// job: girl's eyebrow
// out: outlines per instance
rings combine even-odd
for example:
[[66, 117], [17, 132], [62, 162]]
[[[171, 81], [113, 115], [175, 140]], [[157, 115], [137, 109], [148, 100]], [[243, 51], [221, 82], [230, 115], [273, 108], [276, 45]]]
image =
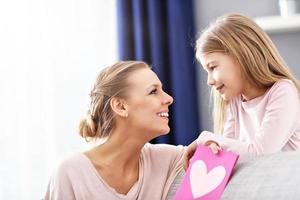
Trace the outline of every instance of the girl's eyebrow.
[[210, 65], [212, 65], [216, 63], [216, 62], [217, 61], [213, 60], [208, 62], [204, 65], [204, 68], [210, 68]]
[[208, 66], [213, 65], [217, 62], [214, 60], [212, 61], [211, 61], [207, 63], [207, 67], [210, 67]]

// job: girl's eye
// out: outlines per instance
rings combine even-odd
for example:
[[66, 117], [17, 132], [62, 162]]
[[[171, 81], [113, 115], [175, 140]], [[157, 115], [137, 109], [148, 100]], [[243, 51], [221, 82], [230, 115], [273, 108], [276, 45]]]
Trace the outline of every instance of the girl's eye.
[[151, 94], [156, 94], [157, 93], [157, 89], [153, 89], [150, 93]]
[[211, 66], [210, 69], [213, 70], [218, 66]]

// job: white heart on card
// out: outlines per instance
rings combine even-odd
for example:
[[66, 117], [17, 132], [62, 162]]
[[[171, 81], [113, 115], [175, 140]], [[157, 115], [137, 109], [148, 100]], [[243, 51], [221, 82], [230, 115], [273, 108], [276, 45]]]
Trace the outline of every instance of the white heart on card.
[[204, 161], [202, 160], [197, 160], [192, 164], [190, 174], [190, 182], [193, 198], [198, 198], [212, 191], [220, 185], [225, 177], [226, 173], [226, 171], [224, 167], [223, 166], [219, 166], [215, 167], [209, 172], [207, 172], [207, 167]]

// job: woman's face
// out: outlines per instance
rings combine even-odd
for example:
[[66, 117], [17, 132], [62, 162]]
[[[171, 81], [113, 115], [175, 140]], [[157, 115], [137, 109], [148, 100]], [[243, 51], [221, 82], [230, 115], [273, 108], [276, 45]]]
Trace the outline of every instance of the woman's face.
[[224, 100], [229, 100], [238, 95], [243, 93], [245, 86], [245, 81], [242, 75], [240, 66], [235, 59], [231, 56], [227, 54], [220, 52], [214, 52], [212, 53], [204, 54], [200, 56], [200, 61], [203, 67], [207, 72], [207, 84], [214, 89], [219, 92]]
[[173, 98], [162, 90], [162, 84], [155, 73], [149, 68], [144, 68], [133, 72], [128, 79], [130, 86], [128, 93], [128, 98], [126, 98], [126, 102], [128, 107], [128, 127], [133, 127], [137, 129], [140, 134], [146, 134], [147, 139], [152, 139], [158, 136], [163, 134], [167, 134], [170, 130], [168, 123], [169, 121], [169, 106], [173, 103]]

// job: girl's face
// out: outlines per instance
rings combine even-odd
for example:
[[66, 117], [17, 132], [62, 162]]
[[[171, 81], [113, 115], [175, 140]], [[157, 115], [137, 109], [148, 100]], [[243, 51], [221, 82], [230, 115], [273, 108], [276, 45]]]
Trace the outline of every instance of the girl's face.
[[146, 69], [141, 69], [134, 72], [130, 75], [129, 80], [131, 87], [128, 92], [128, 97], [126, 100], [128, 108], [128, 127], [134, 127], [140, 134], [145, 133], [146, 139], [152, 139], [160, 135], [168, 133], [170, 130], [168, 123], [169, 121], [169, 107], [173, 102], [173, 98], [169, 95], [163, 91], [161, 83], [157, 76], [151, 69], [145, 68]]
[[245, 87], [245, 80], [242, 75], [240, 66], [235, 59], [233, 59], [230, 55], [220, 52], [214, 52], [212, 53], [204, 54], [200, 56], [200, 61], [203, 67], [208, 73], [207, 84], [212, 87], [219, 92], [224, 100], [230, 100], [238, 95], [242, 94]]

